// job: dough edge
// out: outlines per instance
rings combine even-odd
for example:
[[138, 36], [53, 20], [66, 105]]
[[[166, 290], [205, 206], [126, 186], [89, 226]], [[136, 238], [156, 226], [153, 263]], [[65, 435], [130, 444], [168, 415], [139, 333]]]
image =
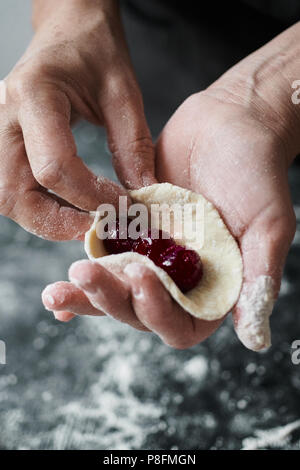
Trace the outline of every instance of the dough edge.
[[242, 257], [237, 243], [228, 230], [218, 212], [209, 201], [199, 194], [183, 188], [167, 183], [159, 183], [129, 192], [133, 202], [142, 202], [148, 206], [152, 203], [200, 203], [204, 204], [204, 230], [208, 237], [204, 236], [203, 248], [199, 248], [193, 244], [192, 248], [197, 251], [203, 261], [204, 275], [198, 286], [187, 293], [182, 293], [167, 273], [157, 266], [148, 258], [137, 253], [129, 252], [113, 255], [107, 255], [102, 242], [97, 238], [96, 227], [98, 220], [97, 214], [92, 226], [85, 236], [85, 250], [90, 260], [96, 262], [113, 271], [116, 275], [122, 274], [126, 265], [132, 263], [139, 263], [147, 266], [154, 271], [174, 300], [186, 311], [196, 318], [211, 321], [224, 317], [232, 308], [238, 299], [242, 285], [243, 273]]

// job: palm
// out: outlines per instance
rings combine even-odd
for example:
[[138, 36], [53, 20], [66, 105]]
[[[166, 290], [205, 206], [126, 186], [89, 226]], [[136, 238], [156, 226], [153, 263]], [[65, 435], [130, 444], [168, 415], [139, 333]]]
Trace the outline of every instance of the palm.
[[[285, 149], [281, 141], [265, 126], [238, 105], [219, 101], [213, 96], [206, 92], [191, 97], [181, 106], [171, 119], [160, 136], [157, 148], [157, 173], [160, 181], [168, 181], [201, 193], [217, 207], [231, 232], [239, 242], [243, 257], [245, 283], [250, 283], [262, 275], [271, 276], [274, 281], [275, 292], [279, 289], [283, 263], [293, 235], [294, 216], [289, 193]], [[240, 316], [237, 311], [236, 320]]]
[[[281, 142], [271, 131], [239, 106], [218, 101], [206, 92], [191, 97], [180, 107], [163, 130], [157, 145], [157, 176], [160, 181], [167, 181], [201, 193], [217, 207], [231, 232], [240, 244], [244, 265], [244, 281], [242, 293], [245, 299], [258, 279], [269, 280], [278, 289], [283, 265], [293, 232], [293, 213], [288, 190], [285, 152]], [[76, 314], [99, 315], [107, 313], [140, 329], [147, 329], [155, 332], [167, 343], [176, 347], [188, 347], [202, 340], [214, 332], [222, 321], [207, 322], [194, 319], [172, 300], [152, 271], [140, 265], [129, 265], [120, 279], [97, 264], [85, 260], [72, 265], [70, 272], [71, 283], [56, 283], [45, 290], [43, 296], [45, 305], [56, 312], [57, 319], [68, 320]], [[264, 304], [264, 292], [257, 292], [261, 298], [257, 304], [258, 311], [254, 311], [249, 317], [240, 300], [234, 310], [235, 324], [240, 338], [250, 349], [260, 349], [268, 344], [268, 318], [269, 312]]]

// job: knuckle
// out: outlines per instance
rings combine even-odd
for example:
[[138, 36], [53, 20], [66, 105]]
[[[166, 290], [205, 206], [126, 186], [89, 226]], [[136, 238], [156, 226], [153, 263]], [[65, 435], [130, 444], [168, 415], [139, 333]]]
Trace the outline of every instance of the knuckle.
[[21, 64], [15, 67], [14, 72], [8, 78], [7, 83], [9, 95], [15, 100], [19, 101], [23, 101], [27, 98], [34, 97], [36, 94], [38, 89], [45, 83], [49, 83], [49, 74], [45, 65], [38, 63], [31, 63], [30, 67], [26, 64]]
[[58, 186], [62, 179], [64, 172], [64, 165], [60, 160], [53, 159], [42, 166], [37, 168], [33, 171], [36, 181], [41, 185], [46, 188], [53, 189]]
[[151, 137], [148, 136], [144, 137], [140, 137], [133, 140], [128, 140], [124, 145], [123, 141], [121, 146], [116, 142], [113, 141], [109, 143], [110, 149], [112, 153], [114, 158], [117, 159], [123, 156], [137, 156], [139, 157], [139, 159], [148, 161], [150, 156], [152, 157], [154, 154], [154, 145], [152, 141]]
[[152, 153], [154, 146], [151, 138], [147, 136], [148, 137], [141, 137], [137, 138], [134, 140], [129, 142], [128, 145], [129, 151], [134, 154], [138, 154], [141, 156], [149, 156], [149, 153]]
[[138, 86], [134, 78], [130, 73], [125, 73], [121, 68], [121, 71], [116, 71], [109, 76], [109, 80], [106, 85], [106, 90], [107, 102], [112, 105], [116, 104], [122, 108], [129, 105], [130, 103], [134, 103], [137, 105], [141, 105], [142, 101], [141, 94], [139, 90]]
[[21, 71], [15, 74], [8, 82], [8, 86], [9, 94], [14, 99], [20, 100], [32, 93], [32, 91], [35, 87], [36, 81], [35, 74], [30, 73], [26, 71]]

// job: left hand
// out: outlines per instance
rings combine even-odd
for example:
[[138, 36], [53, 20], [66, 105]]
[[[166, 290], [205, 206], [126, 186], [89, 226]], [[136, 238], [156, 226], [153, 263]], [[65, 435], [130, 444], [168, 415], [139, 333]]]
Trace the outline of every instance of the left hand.
[[33, 21], [36, 32], [24, 55], [0, 85], [5, 99], [0, 104], [0, 214], [10, 218], [32, 233], [52, 241], [80, 239], [91, 225], [90, 211], [94, 211], [101, 203], [109, 203], [117, 206], [121, 195], [126, 195], [125, 190], [113, 182], [92, 172], [78, 155], [71, 127], [73, 123], [82, 118], [99, 126], [105, 127], [116, 173], [126, 188], [135, 188], [154, 183], [154, 148], [144, 113], [142, 97], [130, 59], [124, 34], [117, 0], [66, 0], [35, 0]]

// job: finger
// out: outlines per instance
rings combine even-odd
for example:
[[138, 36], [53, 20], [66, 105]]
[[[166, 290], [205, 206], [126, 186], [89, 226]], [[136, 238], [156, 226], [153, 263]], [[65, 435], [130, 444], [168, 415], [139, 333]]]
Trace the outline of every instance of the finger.
[[63, 322], [68, 322], [70, 321], [75, 317], [77, 316], [72, 313], [67, 311], [53, 311], [54, 316], [56, 320]]
[[19, 120], [22, 128], [26, 150], [32, 171], [36, 181], [44, 187], [51, 190], [70, 203], [79, 208], [87, 211], [96, 210], [100, 203], [110, 203], [117, 206], [119, 196], [127, 193], [118, 185], [105, 178], [94, 175], [77, 155], [76, 145], [70, 127], [70, 102], [63, 92], [44, 87], [41, 91], [36, 91], [35, 96], [25, 97], [19, 112]]
[[69, 282], [65, 282], [61, 281], [47, 286], [42, 293], [42, 300], [46, 309], [54, 312], [56, 318], [57, 317], [56, 313], [61, 312], [58, 316], [58, 320], [65, 317], [65, 310], [74, 315], [82, 315], [101, 316], [105, 315], [104, 313], [94, 307], [89, 301], [84, 292]]
[[121, 182], [126, 188], [133, 189], [152, 184], [157, 182], [155, 178], [154, 159], [154, 148], [151, 136], [144, 113], [142, 98], [137, 83], [129, 71], [129, 80], [124, 74], [124, 70], [116, 76], [110, 76], [105, 95], [100, 97], [100, 103], [108, 135], [109, 146], [113, 156], [113, 162], [117, 175]]
[[0, 205], [0, 214], [10, 218], [16, 222], [26, 230], [33, 234], [49, 240], [57, 241], [70, 240], [82, 240], [85, 233], [91, 226], [93, 219], [89, 214], [78, 210], [54, 195], [48, 193], [35, 182], [25, 155], [17, 148], [15, 153], [5, 155], [9, 158], [10, 164], [10, 169], [6, 161], [1, 160]]
[[44, 238], [52, 240], [60, 240], [81, 239], [92, 223], [92, 217], [87, 213], [81, 211], [57, 196], [49, 193], [37, 183], [32, 174], [26, 154], [21, 130], [9, 105], [0, 116], [0, 173], [1, 177], [0, 186], [0, 214], [11, 218], [28, 231]]
[[[52, 241], [82, 240], [85, 233], [90, 227], [92, 223], [92, 218], [88, 213], [80, 211], [72, 207], [64, 206], [49, 194], [45, 192], [37, 190], [29, 190], [25, 192], [15, 195], [16, 198], [12, 206], [7, 212], [3, 211], [3, 215], [10, 217], [26, 230], [33, 234]], [[6, 197], [9, 197], [8, 192]]]
[[124, 272], [130, 280], [132, 295], [132, 302], [137, 316], [144, 325], [150, 330], [156, 333], [166, 344], [179, 349], [187, 348], [199, 342], [199, 338], [195, 335], [195, 331], [192, 317], [176, 303], [171, 298], [153, 271], [146, 267], [137, 263], [133, 263], [125, 267]]
[[244, 279], [241, 293], [238, 302], [233, 311], [233, 317], [236, 333], [243, 344], [248, 348], [255, 351], [269, 347], [271, 343], [269, 319], [279, 290], [283, 268], [290, 244], [294, 235], [294, 225], [292, 212], [288, 215], [289, 209], [286, 209], [285, 215], [276, 219], [260, 219], [247, 230], [240, 240], [240, 246], [243, 258], [244, 270]]
[[99, 264], [86, 260], [73, 263], [69, 271], [69, 277], [71, 282], [81, 289], [94, 307], [103, 311], [108, 315], [114, 317], [117, 321], [125, 322], [138, 329], [144, 329], [137, 319], [132, 307], [130, 297], [130, 292], [128, 286], [113, 274]]

